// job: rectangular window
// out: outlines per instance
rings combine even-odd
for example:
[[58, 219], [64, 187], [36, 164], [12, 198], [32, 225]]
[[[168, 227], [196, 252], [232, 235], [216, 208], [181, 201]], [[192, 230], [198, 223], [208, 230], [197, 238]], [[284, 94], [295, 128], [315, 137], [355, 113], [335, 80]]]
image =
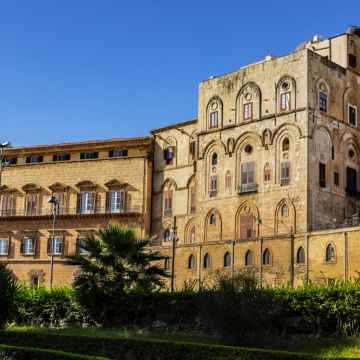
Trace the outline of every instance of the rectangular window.
[[241, 191], [244, 192], [248, 191], [252, 191], [256, 189], [255, 178], [255, 163], [253, 162], [249, 162], [241, 164]]
[[335, 186], [339, 186], [339, 174], [338, 172], [334, 172], [334, 184]]
[[325, 92], [321, 91], [319, 93], [319, 110], [322, 112], [327, 112], [327, 94]]
[[30, 155], [26, 157], [26, 163], [39, 163], [43, 162], [43, 156], [41, 155]]
[[195, 141], [191, 141], [189, 146], [189, 150], [191, 158], [194, 159], [195, 157], [196, 143]]
[[56, 214], [59, 215], [64, 215], [66, 212], [66, 194], [63, 192], [57, 192], [52, 194], [55, 198], [57, 200], [56, 209]]
[[164, 194], [165, 197], [164, 202], [164, 216], [172, 216], [172, 207], [173, 191], [171, 190], [166, 190]]
[[196, 193], [195, 186], [192, 186], [190, 189], [190, 213], [192, 213], [192, 214], [196, 212]]
[[128, 155], [128, 149], [113, 149], [109, 151], [109, 156], [110, 158], [121, 157], [127, 157]]
[[290, 92], [286, 92], [288, 93], [283, 93], [281, 94], [280, 105], [281, 105], [280, 108], [281, 111], [286, 111], [290, 110]]
[[87, 214], [94, 213], [94, 206], [95, 194], [92, 192], [81, 192], [78, 196], [78, 213], [83, 214]]
[[26, 215], [29, 216], [33, 216], [37, 215], [38, 199], [38, 194], [36, 193], [30, 193], [26, 195]]
[[3, 163], [7, 166], [16, 165], [17, 163], [17, 159], [18, 161], [17, 157], [13, 157], [9, 158], [5, 158], [3, 159]]
[[87, 241], [85, 237], [79, 237], [77, 240], [76, 247], [76, 251], [77, 255], [80, 255], [85, 256], [89, 254], [89, 253], [86, 249], [86, 243]]
[[53, 238], [51, 237], [48, 242], [48, 254], [50, 255], [59, 256], [63, 254], [63, 237], [61, 236], [56, 236]]
[[281, 186], [285, 186], [290, 184], [290, 162], [288, 161], [286, 161], [281, 163], [281, 171], [280, 182]]
[[71, 157], [70, 153], [61, 153], [57, 154], [54, 154], [53, 156], [53, 160], [54, 162], [61, 161], [68, 161], [72, 158]]
[[168, 165], [172, 164], [174, 157], [175, 150], [174, 146], [168, 146], [168, 147], [164, 149], [164, 159], [167, 165]]
[[92, 152], [81, 152], [80, 155], [80, 159], [82, 160], [93, 159], [97, 159], [99, 154], [98, 152], [94, 151]]
[[252, 214], [248, 214], [246, 215], [241, 215], [240, 218], [240, 238], [243, 239], [248, 239], [253, 237], [254, 236], [254, 232], [253, 228], [254, 224], [254, 219]]
[[356, 55], [352, 54], [349, 54], [348, 57], [349, 66], [355, 68], [357, 67], [357, 59]]
[[214, 128], [218, 127], [218, 111], [215, 111], [210, 113], [210, 128]]
[[210, 177], [210, 197], [213, 197], [217, 195], [217, 176], [215, 175]]
[[11, 194], [4, 194], [0, 196], [1, 204], [1, 211], [0, 215], [3, 216], [9, 216], [14, 215], [13, 212], [13, 198]]
[[108, 211], [111, 213], [119, 213], [123, 211], [124, 211], [125, 205], [124, 207], [125, 199], [125, 195], [124, 191], [110, 191], [108, 194]]
[[348, 122], [352, 127], [356, 127], [357, 125], [357, 107], [349, 104], [348, 107]]
[[319, 183], [320, 187], [326, 188], [326, 165], [320, 162], [319, 165]]
[[347, 167], [346, 170], [346, 191], [347, 195], [352, 196], [356, 196], [357, 194], [357, 173], [356, 169], [350, 168], [352, 167]]
[[24, 237], [26, 238], [23, 238], [21, 246], [21, 254], [27, 256], [36, 254], [35, 253], [35, 240], [32, 238]]
[[7, 256], [9, 252], [9, 240], [7, 239], [0, 239], [0, 256]]
[[243, 116], [244, 120], [251, 120], [253, 116], [253, 113], [252, 108], [253, 104], [251, 103], [246, 103], [245, 105], [244, 103]]

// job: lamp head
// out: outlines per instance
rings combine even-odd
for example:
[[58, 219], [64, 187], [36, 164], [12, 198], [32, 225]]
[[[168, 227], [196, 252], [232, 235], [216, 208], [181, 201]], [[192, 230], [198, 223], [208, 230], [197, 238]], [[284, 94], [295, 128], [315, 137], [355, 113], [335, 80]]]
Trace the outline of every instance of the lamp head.
[[51, 204], [56, 205], [58, 202], [57, 198], [55, 196], [51, 196], [48, 200], [48, 203]]

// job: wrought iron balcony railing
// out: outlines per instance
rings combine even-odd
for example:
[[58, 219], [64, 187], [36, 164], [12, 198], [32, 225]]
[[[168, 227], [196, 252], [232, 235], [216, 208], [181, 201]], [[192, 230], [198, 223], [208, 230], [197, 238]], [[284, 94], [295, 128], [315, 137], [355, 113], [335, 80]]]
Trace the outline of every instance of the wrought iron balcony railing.
[[258, 190], [258, 184], [254, 183], [250, 183], [252, 184], [240, 184], [238, 187], [238, 192], [239, 194], [251, 192], [257, 192]]
[[[141, 212], [140, 207], [134, 207], [123, 209], [111, 209], [104, 207], [98, 207], [94, 209], [90, 209], [68, 208], [60, 208], [56, 213], [57, 216], [76, 215], [81, 215], [104, 214], [126, 214], [137, 213]], [[22, 217], [27, 216], [31, 217], [42, 216], [49, 216], [53, 215], [52, 209], [44, 208], [45, 209], [40, 209], [22, 210], [14, 209], [0, 210], [0, 217]]]

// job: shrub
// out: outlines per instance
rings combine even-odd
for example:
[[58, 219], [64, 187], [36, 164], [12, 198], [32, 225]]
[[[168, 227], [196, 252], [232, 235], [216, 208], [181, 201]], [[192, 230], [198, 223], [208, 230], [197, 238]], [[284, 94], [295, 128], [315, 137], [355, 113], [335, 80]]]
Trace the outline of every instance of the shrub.
[[48, 350], [19, 346], [12, 346], [0, 344], [0, 360], [29, 360], [33, 359], [40, 360], [60, 360], [75, 359], [82, 360], [110, 360], [103, 357], [99, 357], [82, 355], [78, 355], [56, 350]]
[[158, 340], [144, 340], [121, 338], [123, 339], [90, 337], [83, 336], [77, 337], [70, 336], [20, 332], [0, 332], [0, 342], [5, 342], [8, 344], [13, 344], [20, 343], [29, 346], [36, 344], [38, 347], [50, 349], [59, 349], [69, 352], [95, 355], [108, 357], [112, 359], [135, 359], [158, 360], [172, 359], [173, 360], [201, 360], [216, 359], [239, 360], [276, 359], [280, 360], [291, 359], [311, 359], [316, 358], [309, 355], [292, 353], [279, 351], [272, 351], [256, 349], [239, 348], [219, 345], [200, 344]]
[[36, 288], [29, 288], [22, 286], [17, 291], [15, 303], [17, 308], [15, 319], [16, 323], [20, 325], [28, 325], [54, 327], [73, 325], [83, 326], [85, 324], [91, 324], [93, 323], [87, 315], [86, 311], [75, 301], [74, 292], [71, 288], [59, 288], [47, 289], [42, 287]]
[[13, 314], [15, 308], [15, 304], [14, 304], [16, 293], [18, 289], [18, 285], [11, 272], [4, 263], [0, 263], [0, 329], [5, 327], [6, 324], [10, 319]]

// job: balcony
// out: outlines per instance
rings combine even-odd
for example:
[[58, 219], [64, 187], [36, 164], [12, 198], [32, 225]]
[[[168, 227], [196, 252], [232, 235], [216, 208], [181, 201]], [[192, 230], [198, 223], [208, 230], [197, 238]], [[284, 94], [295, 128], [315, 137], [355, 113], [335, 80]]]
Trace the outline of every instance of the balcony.
[[238, 186], [238, 194], [240, 194], [256, 192], [258, 191], [258, 184], [254, 183], [242, 184]]
[[[122, 209], [110, 209], [106, 207], [99, 207], [92, 210], [88, 210], [84, 212], [77, 208], [73, 208], [65, 209], [67, 208], [62, 208], [57, 212], [57, 216], [78, 216], [103, 215], [139, 214], [141, 210], [139, 206], [130, 208]], [[42, 216], [45, 217], [53, 215], [52, 209], [46, 208], [40, 209], [22, 210], [14, 209], [4, 210], [0, 210], [0, 218], [25, 217], [38, 217]]]

